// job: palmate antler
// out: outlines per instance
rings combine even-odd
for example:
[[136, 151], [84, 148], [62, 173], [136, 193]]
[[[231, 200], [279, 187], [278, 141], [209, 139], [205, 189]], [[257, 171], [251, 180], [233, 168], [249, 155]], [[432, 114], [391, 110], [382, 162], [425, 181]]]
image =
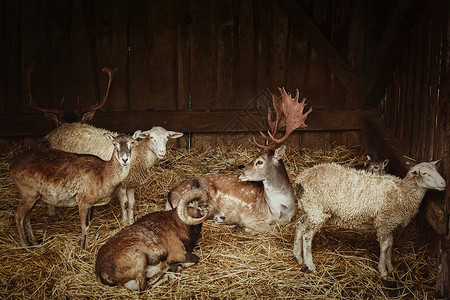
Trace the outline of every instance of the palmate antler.
[[[60, 109], [55, 109], [43, 108], [38, 105], [34, 100], [32, 96], [31, 87], [31, 74], [34, 70], [35, 62], [26, 69], [26, 81], [30, 104], [31, 107], [42, 112], [47, 115], [47, 117], [53, 121], [58, 125], [63, 121], [62, 118], [65, 113], [63, 108], [64, 96], [60, 103]], [[79, 120], [78, 121], [84, 122], [91, 119], [97, 110], [103, 107], [108, 99], [111, 83], [115, 73], [117, 69], [112, 70], [112, 69], [108, 67], [104, 67], [102, 71], [108, 73], [108, 83], [106, 93], [101, 102], [86, 108], [80, 108], [80, 103], [78, 95], [77, 98], [77, 110], [75, 114]]]
[[[286, 92], [284, 88], [278, 88], [282, 96], [278, 97], [269, 91], [272, 97], [272, 101], [276, 116], [275, 121], [272, 120], [272, 110], [268, 107], [268, 122], [271, 131], [266, 135], [260, 132], [261, 136], [268, 141], [268, 145], [262, 145], [256, 142], [255, 136], [253, 137], [252, 144], [262, 149], [269, 150], [275, 149], [280, 144], [285, 141], [295, 129], [308, 127], [305, 123], [308, 115], [312, 110], [311, 107], [306, 113], [302, 113], [306, 104], [306, 98], [303, 98], [301, 102], [298, 102], [299, 96], [299, 91], [297, 88], [295, 98], [292, 98], [290, 94]], [[285, 126], [285, 133], [283, 137], [278, 140], [275, 136], [279, 129], [283, 128]]]

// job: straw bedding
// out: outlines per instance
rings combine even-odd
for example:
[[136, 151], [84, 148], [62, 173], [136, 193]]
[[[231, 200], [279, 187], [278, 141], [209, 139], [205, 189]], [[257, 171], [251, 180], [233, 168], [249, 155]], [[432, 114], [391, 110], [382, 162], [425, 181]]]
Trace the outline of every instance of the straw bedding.
[[[55, 298], [150, 299], [154, 298], [201, 299], [215, 298], [236, 299], [271, 299], [275, 298], [322, 299], [340, 299], [344, 298], [365, 299], [401, 298], [416, 299], [433, 298], [436, 279], [434, 259], [430, 258], [426, 238], [418, 233], [412, 224], [396, 233], [393, 251], [393, 262], [395, 270], [389, 281], [381, 281], [377, 269], [379, 250], [375, 235], [364, 235], [350, 231], [336, 231], [329, 227], [324, 228], [316, 237], [313, 244], [314, 259], [317, 267], [316, 273], [303, 273], [293, 257], [292, 252], [296, 220], [281, 228], [278, 234], [264, 234], [248, 233], [238, 229], [208, 222], [204, 224], [201, 237], [194, 252], [201, 258], [198, 264], [177, 273], [176, 278], [152, 290], [146, 291], [140, 295], [121, 287], [110, 287], [100, 284], [94, 273], [94, 264], [98, 248], [121, 228], [120, 219], [120, 209], [116, 199], [109, 204], [95, 209], [93, 222], [89, 232], [89, 247], [86, 251], [80, 248], [80, 227], [77, 209], [57, 209], [57, 217], [48, 217], [46, 204], [38, 203], [32, 212], [31, 221], [35, 234], [41, 242], [39, 246], [26, 249], [20, 246], [14, 219], [14, 212], [17, 205], [18, 195], [8, 171], [11, 155], [3, 155], [0, 159], [0, 191], [1, 195], [0, 212], [0, 298], [46, 299]], [[137, 217], [164, 208], [167, 192], [178, 182], [193, 175], [211, 173], [237, 173], [239, 165], [247, 164], [257, 152], [252, 149], [220, 147], [207, 151], [170, 149], [167, 158], [156, 165], [153, 173], [146, 183], [136, 191], [137, 203], [136, 211]], [[343, 147], [333, 147], [332, 149], [317, 151], [288, 149], [285, 164], [292, 182], [297, 172], [316, 163], [333, 161], [352, 166], [362, 163], [365, 157], [356, 154], [356, 150]]]

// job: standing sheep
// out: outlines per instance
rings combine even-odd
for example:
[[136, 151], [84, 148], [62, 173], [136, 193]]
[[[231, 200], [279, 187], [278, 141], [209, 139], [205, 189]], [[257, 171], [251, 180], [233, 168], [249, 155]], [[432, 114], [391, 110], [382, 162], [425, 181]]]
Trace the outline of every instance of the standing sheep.
[[391, 257], [393, 242], [393, 231], [399, 226], [405, 227], [416, 214], [427, 189], [445, 190], [446, 183], [437, 170], [436, 162], [428, 163], [424, 162], [412, 167], [403, 179], [390, 175], [374, 175], [360, 170], [350, 169], [333, 163], [329, 164], [321, 164], [305, 170], [298, 175], [295, 181], [297, 185], [301, 185], [302, 194], [298, 203], [299, 207], [304, 213], [297, 225], [297, 232], [293, 250], [293, 254], [300, 264], [304, 262], [308, 270], [313, 272], [316, 268], [312, 259], [312, 240], [326, 222], [331, 222], [341, 228], [354, 229], [363, 231], [375, 229], [380, 246], [380, 256], [378, 268], [382, 278], [386, 278], [393, 269]]
[[[122, 211], [122, 222], [132, 224], [134, 220], [135, 193], [135, 188], [146, 181], [151, 168], [155, 163], [157, 159], [161, 159], [165, 157], [166, 153], [166, 145], [169, 138], [178, 138], [182, 136], [182, 133], [167, 130], [161, 127], [154, 127], [150, 130], [141, 132], [132, 150], [133, 159], [131, 163], [129, 175], [121, 184], [118, 189], [118, 196]], [[52, 131], [44, 137], [41, 145], [69, 152], [95, 155], [105, 160], [109, 159], [113, 151], [113, 147], [108, 143], [104, 141], [103, 134], [107, 133], [115, 137], [118, 133], [83, 123], [64, 123]], [[49, 206], [49, 214], [54, 216], [54, 208]]]
[[201, 231], [202, 223], [207, 218], [208, 208], [208, 195], [200, 189], [192, 189], [184, 194], [177, 208], [169, 211], [159, 211], [148, 214], [140, 218], [133, 224], [125, 228], [114, 235], [99, 249], [95, 265], [95, 272], [103, 284], [112, 285], [123, 284], [127, 289], [143, 291], [149, 286], [153, 287], [160, 284], [169, 279], [170, 275], [177, 271], [178, 267], [188, 267], [198, 262], [198, 256], [192, 253]]

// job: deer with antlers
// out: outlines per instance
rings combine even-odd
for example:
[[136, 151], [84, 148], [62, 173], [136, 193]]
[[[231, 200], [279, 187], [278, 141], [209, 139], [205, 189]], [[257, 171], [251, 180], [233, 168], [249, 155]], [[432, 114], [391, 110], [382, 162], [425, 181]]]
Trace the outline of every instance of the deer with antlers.
[[108, 81], [106, 93], [101, 102], [97, 102], [96, 104], [86, 108], [80, 108], [80, 101], [78, 96], [77, 98], [77, 110], [75, 111], [65, 112], [63, 108], [64, 100], [64, 96], [61, 101], [59, 109], [55, 109], [43, 108], [38, 105], [34, 100], [32, 96], [31, 85], [31, 74], [34, 70], [35, 62], [26, 69], [25, 81], [26, 80], [27, 87], [30, 104], [31, 107], [44, 113], [45, 117], [56, 125], [59, 126], [64, 123], [72, 123], [76, 122], [83, 123], [90, 121], [94, 116], [97, 110], [101, 109], [105, 104], [108, 98], [111, 84], [112, 80], [117, 69], [112, 70], [112, 69], [108, 67], [104, 67], [101, 71], [108, 73]]
[[[306, 98], [299, 102], [299, 90], [294, 98], [283, 89], [278, 88], [282, 96], [278, 97], [271, 93], [276, 117], [274, 121], [272, 117], [273, 112], [269, 107], [268, 120], [271, 131], [267, 134], [260, 133], [268, 142], [264, 145], [257, 143], [255, 138], [250, 142], [264, 151], [258, 155], [242, 170], [240, 175], [211, 174], [199, 176], [185, 180], [173, 188], [169, 193], [166, 205], [167, 210], [172, 209], [177, 206], [184, 193], [195, 188], [200, 188], [206, 191], [213, 205], [222, 212], [224, 218], [219, 221], [223, 224], [242, 226], [246, 231], [265, 232], [272, 232], [276, 230], [276, 224], [284, 224], [290, 221], [295, 214], [296, 206], [292, 188], [282, 158], [285, 153], [286, 145], [281, 145], [295, 129], [306, 127], [305, 121], [308, 115], [312, 111], [311, 107], [306, 113], [303, 113]], [[278, 130], [285, 127], [285, 135], [281, 138], [276, 138]], [[212, 212], [208, 215], [208, 219], [217, 221], [216, 214]]]

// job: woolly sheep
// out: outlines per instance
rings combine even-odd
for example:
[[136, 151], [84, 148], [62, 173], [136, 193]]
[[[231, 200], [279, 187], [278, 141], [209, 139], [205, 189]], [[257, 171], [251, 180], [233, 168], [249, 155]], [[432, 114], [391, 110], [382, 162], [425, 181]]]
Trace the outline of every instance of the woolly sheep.
[[363, 231], [375, 229], [380, 246], [380, 256], [378, 268], [382, 278], [386, 278], [393, 269], [391, 257], [393, 242], [393, 231], [399, 226], [406, 226], [418, 211], [421, 202], [428, 189], [445, 190], [446, 183], [437, 170], [436, 162], [429, 163], [425, 162], [412, 167], [403, 179], [390, 175], [373, 175], [361, 170], [350, 169], [333, 163], [329, 164], [321, 164], [305, 170], [298, 175], [295, 182], [303, 190], [298, 203], [300, 210], [304, 211], [297, 225], [297, 232], [293, 250], [293, 254], [300, 264], [304, 262], [308, 270], [313, 272], [316, 268], [312, 259], [312, 240], [326, 222], [331, 222], [341, 228], [355, 229]]

